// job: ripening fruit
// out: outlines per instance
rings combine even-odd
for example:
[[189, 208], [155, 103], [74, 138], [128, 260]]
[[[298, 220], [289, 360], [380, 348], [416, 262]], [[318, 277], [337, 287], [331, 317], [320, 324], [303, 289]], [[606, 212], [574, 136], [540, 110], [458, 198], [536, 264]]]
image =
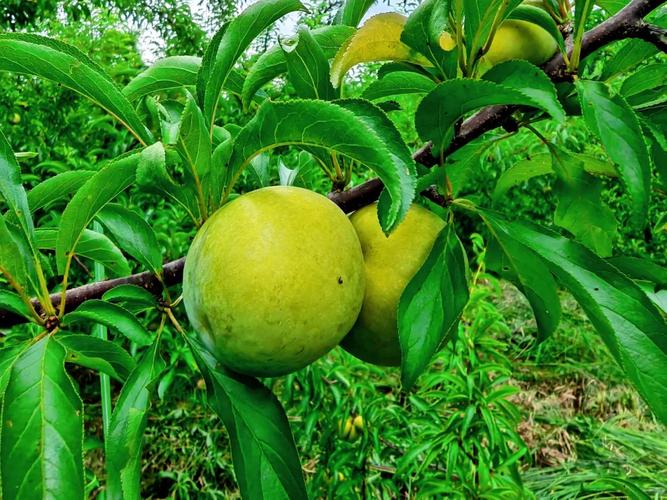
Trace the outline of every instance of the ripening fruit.
[[20, 123], [21, 121], [21, 115], [18, 113], [12, 113], [14, 114], [10, 115], [9, 120], [10, 123], [15, 125]]
[[506, 20], [499, 27], [485, 56], [486, 60], [492, 65], [514, 59], [524, 59], [536, 65], [541, 65], [550, 59], [555, 53], [557, 49], [557, 43], [550, 34], [541, 27], [527, 21], [515, 20]]
[[379, 224], [375, 205], [369, 205], [354, 213], [350, 218], [359, 238], [364, 256], [366, 275], [366, 291], [363, 306], [356, 324], [341, 344], [348, 352], [365, 361], [379, 365], [400, 366], [400, 349], [397, 325], [397, 309], [401, 294], [410, 280], [414, 276], [428, 256], [437, 236], [445, 224], [439, 217], [421, 206], [412, 205], [405, 219], [389, 237], [385, 236]]
[[236, 371], [255, 376], [277, 376], [303, 368], [336, 346], [353, 325], [361, 308], [365, 288], [361, 248], [354, 229], [343, 212], [327, 198], [308, 190], [294, 187], [270, 187], [248, 193], [222, 207], [206, 222], [195, 237], [186, 260], [183, 286], [184, 302], [189, 319], [201, 338], [222, 364]]

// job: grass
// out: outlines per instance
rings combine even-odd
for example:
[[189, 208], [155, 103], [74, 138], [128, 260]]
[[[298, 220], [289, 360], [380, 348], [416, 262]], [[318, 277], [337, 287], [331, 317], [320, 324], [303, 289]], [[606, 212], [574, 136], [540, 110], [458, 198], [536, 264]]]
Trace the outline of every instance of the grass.
[[[508, 383], [520, 390], [509, 399], [521, 411], [518, 432], [530, 451], [519, 463], [524, 487], [537, 498], [608, 498], [615, 495], [637, 497], [637, 488], [653, 499], [667, 496], [667, 432], [654, 421], [643, 402], [629, 385], [573, 299], [563, 295], [563, 322], [554, 336], [538, 346], [534, 344], [535, 324], [525, 299], [512, 286], [504, 285], [488, 289], [507, 328], [494, 329], [494, 335], [511, 361], [512, 374]], [[269, 382], [286, 404], [312, 498], [364, 498], [393, 498], [416, 494], [422, 488], [433, 488], [444, 475], [444, 458], [434, 461], [421, 476], [414, 472], [434, 445], [423, 437], [431, 419], [428, 392], [406, 395], [400, 391], [398, 370], [367, 366], [337, 348], [322, 360], [296, 374]], [[143, 495], [148, 498], [238, 498], [226, 433], [219, 419], [206, 407], [202, 381], [183, 363], [165, 399], [155, 401], [146, 432], [142, 481]], [[98, 383], [86, 384], [87, 429], [101, 433]], [[365, 430], [360, 438], [349, 442], [339, 435], [338, 422], [358, 413], [365, 418]], [[86, 463], [91, 472], [93, 496], [104, 476], [101, 449], [91, 440]], [[447, 360], [439, 358], [430, 372], [435, 376]], [[76, 378], [85, 383], [89, 375], [82, 370]], [[400, 459], [416, 450], [413, 460]], [[418, 482], [427, 473], [431, 479]]]

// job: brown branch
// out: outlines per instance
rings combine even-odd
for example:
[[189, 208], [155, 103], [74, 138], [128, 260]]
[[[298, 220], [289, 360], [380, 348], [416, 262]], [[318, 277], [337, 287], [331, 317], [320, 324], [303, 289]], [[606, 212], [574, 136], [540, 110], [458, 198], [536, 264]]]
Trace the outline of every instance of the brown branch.
[[[643, 18], [663, 3], [663, 0], [634, 0], [621, 11], [585, 34], [582, 43], [582, 58], [610, 42], [628, 38], [639, 38], [655, 44], [659, 49], [666, 51], [666, 31], [646, 23]], [[445, 152], [445, 156], [459, 149], [485, 133], [507, 123], [516, 107], [500, 105], [487, 107], [462, 123], [451, 144]], [[122, 278], [93, 283], [69, 290], [66, 294], [66, 311], [71, 311], [87, 300], [99, 298], [107, 291], [121, 284], [133, 284], [144, 287], [158, 296], [162, 291], [162, 285], [156, 277], [149, 272], [145, 272]], [[346, 191], [330, 193], [329, 198], [347, 212], [352, 212], [378, 199], [383, 187], [382, 182], [378, 179], [373, 179]], [[164, 285], [170, 286], [181, 282], [185, 259], [181, 258], [164, 265]], [[543, 67], [548, 76], [556, 81], [572, 78], [567, 74], [562, 55], [558, 54]], [[412, 156], [418, 162], [428, 167], [438, 165], [438, 159], [432, 156], [432, 145], [428, 142]], [[7, 328], [17, 324], [27, 322], [24, 318], [0, 309], [0, 327]], [[437, 203], [446, 203], [445, 199], [435, 189], [429, 189], [422, 194]], [[54, 306], [59, 306], [60, 296], [55, 293], [50, 297]]]

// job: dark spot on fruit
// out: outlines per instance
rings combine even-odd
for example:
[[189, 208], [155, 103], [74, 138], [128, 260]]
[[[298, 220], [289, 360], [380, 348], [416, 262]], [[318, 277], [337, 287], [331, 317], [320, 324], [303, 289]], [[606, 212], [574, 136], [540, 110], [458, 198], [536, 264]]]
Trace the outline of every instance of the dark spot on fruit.
[[343, 284], [343, 280], [342, 276], [339, 276], [337, 282], [338, 280], [338, 284]]

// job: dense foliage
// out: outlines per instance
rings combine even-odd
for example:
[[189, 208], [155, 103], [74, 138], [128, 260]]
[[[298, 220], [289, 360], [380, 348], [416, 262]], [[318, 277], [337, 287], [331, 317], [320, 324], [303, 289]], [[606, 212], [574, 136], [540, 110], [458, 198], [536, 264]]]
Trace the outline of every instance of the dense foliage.
[[[0, 330], [0, 497], [125, 498], [204, 495], [255, 498], [450, 496], [463, 498], [624, 494], [631, 498], [666, 495], [667, 351], [667, 184], [665, 10], [658, 0], [607, 1], [479, 2], [434, 0], [400, 5], [408, 14], [366, 15], [373, 1], [322, 2], [306, 10], [298, 0], [261, 0], [232, 17], [234, 2], [207, 2], [212, 14], [198, 25], [185, 2], [90, 2], [9, 2], [0, 7], [4, 33], [0, 33]], [[232, 371], [201, 344], [182, 308], [182, 260], [195, 234], [215, 211], [244, 193], [275, 184], [300, 186], [322, 193], [349, 212], [376, 201], [378, 222], [387, 235], [399, 228], [412, 204], [419, 203], [446, 221], [426, 259], [402, 293], [396, 310], [401, 369], [364, 364], [338, 348], [308, 367], [283, 377], [259, 379]], [[145, 68], [129, 26], [158, 24], [166, 57]], [[541, 30], [541, 50], [512, 52], [516, 22]], [[271, 26], [295, 11], [302, 17], [292, 37], [276, 39]], [[89, 283], [140, 273], [122, 282]], [[599, 423], [610, 416], [622, 420], [616, 425]]]

